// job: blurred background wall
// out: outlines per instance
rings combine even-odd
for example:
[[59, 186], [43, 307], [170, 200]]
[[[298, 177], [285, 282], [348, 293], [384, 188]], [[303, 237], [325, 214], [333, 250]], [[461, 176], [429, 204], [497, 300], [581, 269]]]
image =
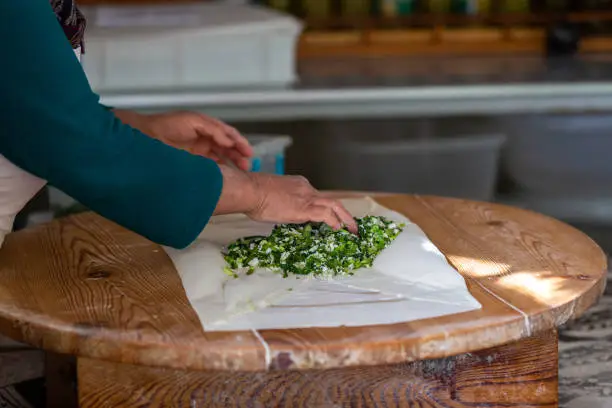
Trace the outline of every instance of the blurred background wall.
[[[612, 0], [261, 0], [255, 1], [81, 0], [89, 20], [84, 67], [93, 87], [108, 105], [148, 112], [178, 109], [194, 109], [228, 121], [254, 140], [258, 154], [252, 170], [304, 174], [318, 188], [432, 194], [510, 203], [546, 213], [576, 224], [607, 243], [612, 219], [612, 162], [609, 158], [612, 137]], [[59, 192], [51, 191], [52, 206], [70, 204]]]

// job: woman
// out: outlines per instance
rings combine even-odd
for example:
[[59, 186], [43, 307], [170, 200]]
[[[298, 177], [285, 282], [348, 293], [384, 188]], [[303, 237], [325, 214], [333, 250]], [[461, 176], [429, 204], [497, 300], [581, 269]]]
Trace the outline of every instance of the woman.
[[246, 173], [228, 166], [224, 161], [228, 159], [244, 170], [252, 151], [245, 139], [234, 129], [214, 119], [195, 113], [185, 112], [148, 116], [126, 111], [114, 111], [100, 104], [99, 98], [91, 89], [77, 58], [82, 50], [85, 19], [69, 0], [29, 0], [0, 2], [0, 36], [3, 40], [0, 88], [0, 170], [0, 226], [6, 230], [16, 214], [47, 181], [94, 211], [158, 243], [178, 248], [186, 247], [197, 237], [213, 214], [244, 213], [256, 220], [279, 222], [321, 221], [337, 228], [345, 225], [356, 233], [356, 223], [340, 202], [323, 197], [304, 178]]

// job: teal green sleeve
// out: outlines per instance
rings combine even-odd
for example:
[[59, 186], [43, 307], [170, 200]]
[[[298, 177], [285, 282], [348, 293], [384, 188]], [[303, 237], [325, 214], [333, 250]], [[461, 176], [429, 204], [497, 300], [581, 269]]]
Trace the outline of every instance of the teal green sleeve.
[[0, 36], [2, 43], [0, 70], [0, 153], [20, 167], [42, 178], [101, 215], [158, 243], [178, 248], [188, 246], [203, 229], [215, 208], [222, 188], [222, 178], [219, 167], [213, 161], [169, 147], [120, 122], [112, 112], [99, 103], [99, 97], [91, 90], [85, 75], [53, 13], [48, 0], [23, 0], [19, 1], [0, 1]]

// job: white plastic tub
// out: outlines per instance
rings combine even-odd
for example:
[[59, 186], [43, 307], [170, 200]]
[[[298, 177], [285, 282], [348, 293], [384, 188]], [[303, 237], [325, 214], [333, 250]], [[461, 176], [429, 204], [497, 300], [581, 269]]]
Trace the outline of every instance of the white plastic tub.
[[150, 91], [204, 88], [265, 86], [286, 86], [296, 80], [295, 49], [298, 37], [302, 29], [301, 23], [294, 18], [266, 8], [247, 5], [220, 3], [193, 3], [180, 5], [133, 6], [108, 6], [83, 9], [89, 20], [86, 38], [86, 52], [83, 57], [83, 66], [92, 87], [98, 92]]
[[499, 135], [461, 136], [417, 139], [406, 137], [388, 137], [384, 134], [373, 134], [367, 138], [347, 138], [326, 156], [330, 169], [329, 174], [330, 182], [336, 188], [367, 191], [377, 191], [437, 195], [489, 201], [494, 200], [500, 151], [506, 137]]
[[503, 167], [508, 176], [514, 181], [522, 194], [546, 197], [565, 197], [578, 196], [583, 197], [612, 196], [612, 116], [607, 114], [586, 114], [582, 115], [533, 115], [509, 118], [504, 121], [508, 134], [508, 139], [503, 154]]

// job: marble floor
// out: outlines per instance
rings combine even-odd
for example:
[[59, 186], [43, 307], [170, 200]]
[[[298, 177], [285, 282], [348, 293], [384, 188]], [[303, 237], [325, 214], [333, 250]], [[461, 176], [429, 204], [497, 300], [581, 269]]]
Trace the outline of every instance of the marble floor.
[[559, 340], [560, 408], [612, 408], [612, 271], [608, 278], [608, 284], [605, 295], [599, 303], [580, 319], [569, 324], [560, 331]]

